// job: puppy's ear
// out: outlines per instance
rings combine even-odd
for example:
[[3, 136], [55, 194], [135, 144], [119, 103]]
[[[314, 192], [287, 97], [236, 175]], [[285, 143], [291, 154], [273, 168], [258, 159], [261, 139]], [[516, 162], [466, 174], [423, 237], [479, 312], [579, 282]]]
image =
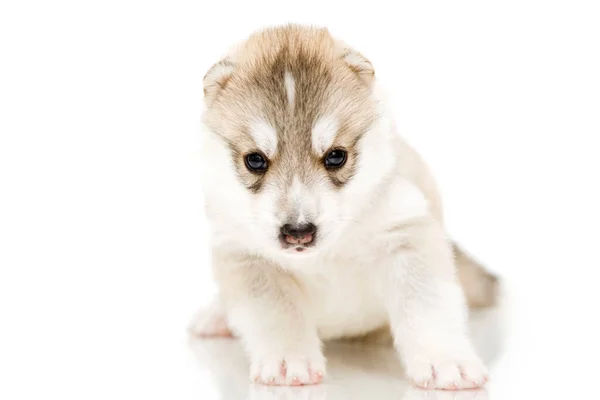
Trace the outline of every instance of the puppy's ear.
[[225, 86], [230, 78], [235, 68], [235, 64], [228, 58], [225, 58], [212, 66], [203, 78], [204, 94], [206, 100], [209, 104]]
[[373, 66], [370, 61], [366, 58], [360, 53], [354, 50], [346, 47], [343, 51], [342, 56], [343, 59], [351, 70], [356, 73], [361, 80], [368, 86], [370, 87], [374, 79], [375, 73]]

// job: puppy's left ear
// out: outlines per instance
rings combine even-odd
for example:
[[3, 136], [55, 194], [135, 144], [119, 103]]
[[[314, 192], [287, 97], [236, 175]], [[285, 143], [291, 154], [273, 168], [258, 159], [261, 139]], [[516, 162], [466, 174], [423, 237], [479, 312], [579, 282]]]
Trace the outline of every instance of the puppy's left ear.
[[354, 50], [349, 48], [345, 48], [342, 54], [342, 58], [346, 63], [351, 70], [369, 87], [371, 86], [374, 80], [375, 74], [373, 66], [369, 60], [360, 53]]

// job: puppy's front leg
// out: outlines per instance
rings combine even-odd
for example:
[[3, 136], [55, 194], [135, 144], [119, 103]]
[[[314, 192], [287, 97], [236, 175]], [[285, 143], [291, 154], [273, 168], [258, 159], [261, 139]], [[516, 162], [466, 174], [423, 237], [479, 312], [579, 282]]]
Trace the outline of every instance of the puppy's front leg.
[[386, 277], [385, 290], [391, 326], [394, 334], [395, 343], [401, 354], [408, 377], [419, 387], [454, 390], [479, 387], [486, 383], [487, 377], [486, 369], [476, 354], [470, 340], [467, 327], [467, 311], [464, 295], [457, 280], [451, 247], [440, 224], [432, 218], [424, 217], [396, 227], [393, 233], [394, 237], [393, 260], [387, 271]]
[[219, 283], [231, 327], [239, 333], [251, 360], [250, 377], [252, 381], [272, 385], [298, 385], [320, 383], [325, 372], [325, 360], [322, 353], [316, 327], [312, 320], [311, 311], [296, 280], [276, 265], [255, 257], [229, 255], [215, 255], [216, 276]]

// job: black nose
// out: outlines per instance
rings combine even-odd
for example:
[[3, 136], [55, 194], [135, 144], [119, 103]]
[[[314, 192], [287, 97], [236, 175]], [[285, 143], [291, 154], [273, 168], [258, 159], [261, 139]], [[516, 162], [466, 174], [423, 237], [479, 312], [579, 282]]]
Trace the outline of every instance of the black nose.
[[310, 223], [306, 224], [302, 224], [298, 225], [286, 224], [282, 226], [280, 230], [283, 238], [287, 243], [294, 244], [307, 244], [313, 241], [317, 230], [317, 228], [314, 224]]

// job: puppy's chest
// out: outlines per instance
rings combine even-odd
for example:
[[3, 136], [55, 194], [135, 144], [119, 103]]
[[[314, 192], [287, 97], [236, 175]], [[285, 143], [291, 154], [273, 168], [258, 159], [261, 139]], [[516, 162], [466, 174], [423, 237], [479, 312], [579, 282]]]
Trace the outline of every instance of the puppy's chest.
[[333, 264], [346, 264], [367, 265], [387, 263], [392, 256], [390, 249], [400, 242], [401, 239], [396, 235], [392, 235], [386, 229], [374, 229], [370, 230], [366, 230], [349, 235], [340, 244], [332, 253]]
[[369, 232], [365, 231], [347, 239], [344, 243], [323, 260], [319, 268], [323, 272], [307, 278], [303, 283], [306, 289], [320, 335], [324, 339], [359, 336], [380, 328], [388, 323], [383, 287], [386, 269], [399, 255], [389, 251], [390, 244], [397, 240], [387, 232], [379, 230]]
[[324, 273], [307, 277], [302, 280], [302, 284], [306, 292], [321, 338], [328, 339], [362, 335], [378, 328], [386, 324], [387, 320], [382, 293], [380, 275], [375, 271], [370, 271], [368, 265], [354, 263], [336, 264], [323, 265]]

